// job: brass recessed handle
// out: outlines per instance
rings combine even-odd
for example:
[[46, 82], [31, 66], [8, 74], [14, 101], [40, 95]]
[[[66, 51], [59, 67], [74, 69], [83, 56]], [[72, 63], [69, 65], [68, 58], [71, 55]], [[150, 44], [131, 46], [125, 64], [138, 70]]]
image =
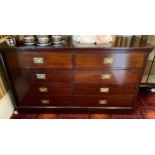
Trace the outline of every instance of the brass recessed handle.
[[39, 79], [46, 79], [46, 74], [36, 74], [36, 78]]
[[49, 104], [51, 102], [47, 99], [42, 99], [41, 102], [43, 104]]
[[41, 57], [34, 57], [33, 60], [34, 63], [37, 64], [43, 64], [44, 63], [44, 59]]
[[110, 58], [104, 58], [103, 63], [106, 64], [112, 64], [113, 62], [113, 58], [109, 57]]
[[109, 88], [100, 88], [100, 92], [109, 92]]
[[107, 103], [107, 100], [99, 100], [99, 104], [104, 105], [108, 104]]
[[111, 78], [111, 74], [102, 74], [101, 77], [103, 79], [110, 79]]
[[44, 87], [39, 87], [39, 92], [48, 92], [48, 88]]

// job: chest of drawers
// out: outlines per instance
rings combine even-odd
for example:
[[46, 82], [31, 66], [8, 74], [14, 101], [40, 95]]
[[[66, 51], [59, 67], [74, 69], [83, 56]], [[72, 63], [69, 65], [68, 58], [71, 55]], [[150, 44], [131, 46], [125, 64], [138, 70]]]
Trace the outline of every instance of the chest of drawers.
[[2, 59], [5, 71], [13, 94], [13, 98], [15, 102], [16, 109], [20, 112], [66, 112], [70, 113], [91, 112], [99, 112], [118, 111], [123, 112], [132, 111], [136, 100], [140, 82], [148, 55], [152, 48], [78, 48], [73, 47], [63, 48], [55, 48], [51, 47], [45, 48], [38, 47], [28, 48], [17, 48], [3, 49], [2, 54]]

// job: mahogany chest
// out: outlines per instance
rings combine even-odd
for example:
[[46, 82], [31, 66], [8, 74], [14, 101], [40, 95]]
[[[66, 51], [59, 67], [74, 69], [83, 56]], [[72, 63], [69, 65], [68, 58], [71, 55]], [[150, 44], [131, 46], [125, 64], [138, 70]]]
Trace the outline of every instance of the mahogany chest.
[[60, 48], [48, 47], [16, 47], [14, 48], [1, 49], [1, 57], [3, 65], [10, 87], [15, 107], [20, 112], [59, 112], [70, 113], [93, 112], [117, 112], [115, 111], [124, 112], [132, 111], [136, 102], [138, 90], [148, 55], [152, 48], [108, 48], [100, 47], [96, 48], [86, 47], [64, 47]]

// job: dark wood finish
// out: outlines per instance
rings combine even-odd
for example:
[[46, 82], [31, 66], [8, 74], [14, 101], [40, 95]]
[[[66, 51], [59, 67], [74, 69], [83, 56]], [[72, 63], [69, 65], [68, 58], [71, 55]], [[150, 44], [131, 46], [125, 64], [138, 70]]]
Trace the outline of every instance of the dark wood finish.
[[[29, 88], [27, 92], [27, 94], [32, 95], [30, 94], [39, 95], [56, 95], [60, 96], [58, 95], [62, 96], [73, 95], [73, 88], [71, 84], [55, 83], [29, 83]], [[40, 90], [45, 89], [42, 91]]]
[[[135, 92], [137, 88], [134, 86], [124, 86], [116, 85], [118, 86], [114, 85], [113, 86], [111, 85], [100, 85], [96, 84], [98, 85], [76, 85], [75, 88], [75, 94], [80, 95], [134, 95]], [[108, 88], [108, 92], [106, 92], [102, 91], [102, 88]]]
[[[76, 71], [75, 74], [75, 82], [80, 84], [84, 83], [82, 84], [116, 84], [120, 85], [127, 84], [132, 84], [136, 85], [139, 75], [139, 70], [104, 70], [100, 71]], [[102, 79], [102, 75], [105, 74], [110, 74], [111, 76], [111, 78], [109, 79]]]
[[32, 94], [34, 95], [38, 95], [43, 96], [41, 95], [63, 96], [68, 96], [73, 95], [73, 88], [71, 84], [66, 84], [60, 83], [62, 84], [56, 83], [45, 83], [47, 82], [41, 83], [34, 83], [28, 82], [24, 80], [19, 81], [14, 84], [16, 84], [15, 87], [15, 91], [19, 98], [20, 101], [23, 97], [23, 96], [27, 95], [31, 96]]
[[[57, 97], [58, 96], [51, 96], [43, 95], [41, 96], [25, 96], [22, 100], [20, 106], [54, 106], [52, 107], [61, 106], [72, 106], [73, 104], [73, 97], [69, 97], [65, 96], [66, 97], [61, 96]], [[48, 103], [44, 103], [44, 105], [41, 101], [43, 100], [47, 100], [50, 102]]]
[[[152, 48], [150, 47], [105, 47], [102, 45], [74, 44], [70, 43], [59, 47], [51, 47], [24, 46], [9, 48], [0, 48], [1, 56], [2, 54], [3, 67], [9, 83], [13, 98], [16, 103], [16, 109], [20, 112], [62, 112], [67, 113], [71, 112], [75, 113], [86, 112], [106, 112], [115, 111], [125, 112], [132, 111], [134, 102], [136, 98], [139, 86], [148, 55]], [[38, 58], [43, 58], [43, 63], [38, 64], [33, 62], [33, 57]], [[112, 64], [104, 64], [104, 58], [112, 58], [113, 60]], [[37, 79], [35, 74], [45, 74], [47, 79]], [[100, 87], [105, 88], [109, 87], [109, 92], [100, 92]], [[103, 78], [102, 74], [109, 74], [111, 75], [110, 79], [101, 79]], [[48, 92], [39, 92], [38, 90], [40, 87], [48, 89]], [[99, 104], [99, 100], [108, 102], [105, 104]], [[45, 103], [41, 103], [43, 99]], [[46, 103], [48, 99], [49, 103]]]
[[[6, 54], [6, 58], [10, 67], [12, 68], [21, 67], [35, 67], [48, 68], [46, 67], [54, 68], [71, 69], [72, 67], [72, 54], [62, 53], [64, 54], [54, 53], [46, 53], [42, 52], [42, 53], [35, 52], [31, 53], [27, 52], [23, 52], [21, 53], [8, 53]], [[43, 62], [41, 63], [34, 63], [33, 60], [35, 58], [43, 58]]]
[[49, 106], [51, 107], [39, 106], [28, 106], [30, 107], [24, 106], [19, 106], [18, 111], [20, 113], [27, 113], [31, 114], [38, 113], [52, 113], [63, 114], [61, 113], [66, 114], [85, 114], [83, 113], [92, 114], [97, 113], [102, 114], [100, 113], [115, 114], [132, 114], [133, 112], [133, 108], [131, 107], [114, 107], [113, 109], [108, 107], [79, 107], [81, 108], [75, 107], [77, 108], [73, 107], [56, 107], [58, 108], [53, 107]]
[[[46, 68], [21, 68], [20, 70], [20, 74], [22, 78], [29, 81], [38, 82], [69, 82], [69, 83], [73, 81], [73, 78], [72, 71], [64, 70], [58, 71], [60, 70], [54, 70]], [[15, 75], [19, 74], [19, 69], [11, 69], [11, 71], [12, 75], [17, 76]], [[45, 79], [37, 79], [37, 74], [45, 74]]]
[[[101, 68], [101, 69], [105, 67], [122, 68], [141, 68], [141, 67], [143, 63], [144, 57], [144, 53], [140, 52], [135, 52], [137, 53], [118, 53], [100, 54], [88, 54], [82, 53], [84, 54], [77, 54], [75, 57], [75, 67], [78, 68], [87, 68], [94, 69]], [[104, 61], [105, 58], [112, 58], [113, 60], [112, 64], [105, 64]], [[92, 53], [96, 53], [94, 52], [92, 51]]]
[[[81, 106], [84, 107], [132, 107], [133, 99], [135, 98], [131, 97], [126, 97], [120, 96], [122, 97], [118, 96], [120, 97], [108, 96], [106, 96], [102, 97], [104, 96], [97, 97], [91, 96], [85, 97], [87, 96], [80, 97], [82, 96], [77, 96], [75, 99], [75, 105], [81, 107]], [[106, 100], [107, 102], [107, 104], [99, 104], [100, 100], [101, 102], [102, 100]]]

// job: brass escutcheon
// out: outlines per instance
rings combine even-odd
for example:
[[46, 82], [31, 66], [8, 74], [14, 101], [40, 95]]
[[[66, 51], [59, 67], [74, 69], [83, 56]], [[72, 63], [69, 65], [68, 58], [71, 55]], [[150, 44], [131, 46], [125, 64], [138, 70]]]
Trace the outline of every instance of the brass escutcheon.
[[44, 74], [36, 74], [36, 78], [39, 79], [46, 79], [46, 75]]
[[99, 104], [103, 105], [107, 104], [107, 100], [99, 100]]
[[34, 63], [37, 64], [43, 64], [44, 63], [44, 59], [40, 57], [34, 57], [33, 60]]
[[41, 102], [43, 104], [49, 104], [50, 102], [50, 101], [46, 99], [42, 99]]
[[104, 58], [104, 62], [103, 60], [104, 64], [112, 64], [113, 62], [113, 58]]
[[42, 92], [48, 92], [48, 88], [44, 87], [39, 87], [39, 91]]
[[100, 88], [100, 92], [109, 92], [109, 88]]
[[104, 79], [110, 79], [111, 78], [111, 74], [102, 74], [101, 78]]

